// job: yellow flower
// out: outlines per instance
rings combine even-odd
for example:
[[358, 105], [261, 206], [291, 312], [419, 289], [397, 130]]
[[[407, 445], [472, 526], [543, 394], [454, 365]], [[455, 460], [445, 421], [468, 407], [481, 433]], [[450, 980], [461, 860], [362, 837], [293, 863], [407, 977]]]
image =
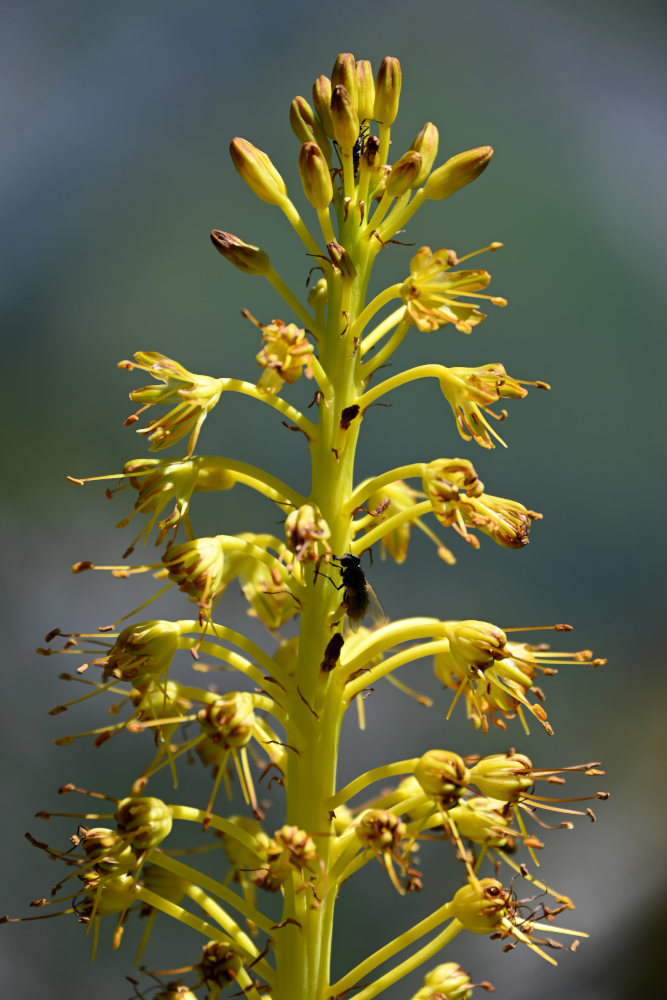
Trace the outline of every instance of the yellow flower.
[[121, 361], [118, 367], [130, 370], [138, 368], [149, 373], [163, 384], [144, 387], [130, 392], [130, 399], [145, 405], [125, 421], [127, 426], [136, 422], [143, 411], [156, 404], [177, 404], [165, 414], [150, 421], [146, 427], [138, 430], [140, 434], [146, 435], [151, 443], [150, 450], [155, 451], [168, 447], [190, 434], [186, 457], [190, 457], [195, 447], [200, 430], [207, 415], [219, 400], [223, 386], [223, 380], [191, 373], [177, 362], [157, 352], [140, 352], [135, 353], [135, 361]]
[[[441, 249], [432, 254], [430, 247], [422, 247], [414, 256], [411, 262], [411, 273], [401, 287], [400, 294], [406, 306], [407, 313], [420, 331], [432, 331], [452, 322], [458, 330], [468, 333], [486, 317], [474, 303], [465, 300], [485, 298], [497, 305], [506, 305], [506, 300], [499, 297], [477, 294], [479, 290], [487, 287], [490, 281], [490, 274], [484, 269], [450, 271], [459, 261], [453, 250]], [[487, 249], [495, 249], [502, 244], [492, 244]]]
[[306, 337], [306, 331], [293, 324], [285, 324], [281, 319], [275, 319], [269, 324], [265, 325], [258, 321], [248, 310], [244, 309], [241, 313], [262, 331], [262, 348], [255, 358], [264, 371], [256, 386], [268, 393], [277, 393], [284, 383], [294, 384], [304, 372], [307, 378], [313, 377], [309, 362], [313, 354], [313, 347]]
[[520, 399], [528, 394], [523, 385], [532, 385], [538, 388], [549, 389], [548, 384], [540, 381], [530, 382], [520, 381], [509, 376], [501, 363], [497, 362], [474, 368], [456, 367], [446, 369], [440, 379], [441, 388], [454, 413], [460, 435], [466, 441], [473, 439], [482, 447], [491, 448], [495, 447], [492, 437], [504, 445], [505, 443], [490, 425], [484, 413], [502, 422], [506, 416], [506, 411], [497, 414], [489, 408], [501, 398]]

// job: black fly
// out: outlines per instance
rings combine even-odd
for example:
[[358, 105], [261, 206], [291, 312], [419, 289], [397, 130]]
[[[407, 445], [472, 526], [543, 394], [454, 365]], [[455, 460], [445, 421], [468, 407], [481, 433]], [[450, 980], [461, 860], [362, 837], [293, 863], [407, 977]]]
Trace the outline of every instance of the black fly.
[[359, 134], [352, 150], [354, 176], [358, 175], [360, 161], [365, 149], [366, 143], [370, 133], [370, 124], [365, 120], [360, 124]]
[[343, 589], [343, 601], [345, 605], [347, 617], [353, 631], [357, 631], [362, 621], [367, 614], [378, 624], [382, 624], [387, 620], [384, 611], [372, 587], [366, 578], [358, 557], [349, 552], [337, 559], [341, 572], [341, 584], [335, 586], [338, 590]]

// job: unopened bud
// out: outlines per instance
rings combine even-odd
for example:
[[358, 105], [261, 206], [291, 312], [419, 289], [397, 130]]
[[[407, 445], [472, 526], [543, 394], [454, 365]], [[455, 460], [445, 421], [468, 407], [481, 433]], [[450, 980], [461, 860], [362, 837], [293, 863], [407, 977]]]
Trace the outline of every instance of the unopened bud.
[[299, 158], [299, 169], [304, 191], [308, 200], [316, 210], [325, 210], [333, 198], [333, 188], [329, 169], [325, 159], [318, 145], [314, 142], [305, 142], [301, 147]]
[[373, 119], [385, 126], [390, 126], [395, 120], [398, 110], [402, 77], [399, 59], [392, 57], [385, 57], [378, 72], [376, 80], [374, 110]]
[[477, 178], [487, 167], [493, 154], [493, 149], [489, 146], [483, 146], [457, 155], [451, 158], [431, 173], [424, 187], [425, 197], [432, 200], [441, 200], [451, 195]]
[[417, 179], [422, 171], [422, 156], [417, 152], [411, 150], [403, 154], [400, 158], [392, 167], [386, 181], [386, 192], [390, 197], [397, 198], [416, 184]]
[[244, 139], [235, 137], [230, 145], [230, 152], [234, 165], [241, 176], [256, 195], [263, 201], [269, 204], [280, 205], [287, 196], [286, 186], [281, 176], [267, 155]]
[[327, 249], [332, 263], [337, 270], [340, 271], [344, 279], [351, 280], [356, 276], [356, 270], [352, 261], [349, 255], [343, 246], [333, 241], [327, 244]]
[[170, 834], [172, 826], [172, 811], [162, 800], [152, 797], [128, 797], [120, 801], [115, 814], [118, 832], [130, 840], [134, 850], [143, 851], [156, 847]]
[[245, 243], [233, 234], [218, 230], [213, 230], [210, 235], [213, 245], [223, 257], [244, 273], [259, 275], [264, 275], [268, 273], [271, 267], [268, 255], [258, 247]]
[[374, 115], [375, 93], [375, 85], [370, 61], [366, 60], [360, 60], [356, 62], [357, 93], [357, 112], [361, 122], [373, 119]]
[[425, 975], [423, 987], [410, 1000], [435, 1000], [440, 997], [444, 1000], [469, 1000], [473, 989], [469, 974], [465, 972], [459, 964], [454, 962], [447, 962], [438, 966]]
[[326, 133], [330, 138], [334, 138], [334, 133], [330, 107], [331, 106], [332, 90], [331, 80], [322, 74], [315, 82], [313, 86], [313, 99], [316, 111], [322, 125]]
[[427, 752], [419, 760], [414, 768], [414, 776], [427, 796], [443, 809], [448, 809], [456, 805], [464, 793], [470, 780], [470, 773], [463, 760], [458, 754], [450, 751], [436, 749]]
[[437, 127], [432, 122], [427, 122], [420, 131], [411, 145], [411, 149], [419, 153], [422, 159], [422, 168], [413, 186], [418, 187], [422, 185], [426, 179], [433, 165], [438, 150], [439, 136]]
[[483, 795], [505, 802], [515, 802], [533, 786], [534, 780], [531, 760], [524, 755], [516, 753], [498, 754], [483, 757], [471, 770], [471, 780]]
[[359, 134], [359, 119], [347, 90], [341, 84], [333, 89], [331, 100], [331, 115], [335, 139], [342, 150], [351, 150], [357, 141]]
[[290, 124], [295, 134], [301, 143], [315, 141], [326, 158], [331, 156], [331, 148], [324, 129], [319, 119], [305, 98], [297, 96], [292, 102], [290, 109]]
[[485, 878], [478, 881], [468, 883], [456, 893], [452, 901], [452, 913], [467, 930], [480, 935], [491, 934], [501, 926], [509, 912], [510, 894], [497, 879]]
[[353, 108], [358, 112], [358, 82], [355, 59], [353, 54], [349, 53], [342, 53], [337, 56], [336, 61], [334, 65], [331, 77], [332, 89], [342, 85], [348, 93]]

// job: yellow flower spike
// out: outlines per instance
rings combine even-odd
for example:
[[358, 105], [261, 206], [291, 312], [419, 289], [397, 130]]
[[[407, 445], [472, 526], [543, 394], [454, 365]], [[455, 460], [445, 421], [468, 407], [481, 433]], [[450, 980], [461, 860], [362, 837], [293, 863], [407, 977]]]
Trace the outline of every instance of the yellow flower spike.
[[315, 562], [332, 555], [331, 548], [327, 541], [331, 536], [331, 531], [329, 526], [323, 518], [321, 512], [318, 507], [312, 504], [307, 504], [290, 512], [285, 523], [286, 544], [288, 549], [295, 554], [296, 558], [299, 562]]
[[232, 234], [221, 230], [213, 229], [210, 234], [211, 241], [220, 254], [242, 272], [253, 275], [267, 276], [271, 269], [271, 263], [267, 254], [262, 250], [254, 245], [248, 244]]
[[299, 170], [305, 195], [312, 206], [319, 211], [325, 211], [333, 198], [333, 187], [328, 165], [318, 145], [314, 142], [306, 142], [301, 147], [299, 158]]
[[375, 90], [375, 97], [373, 119], [386, 127], [390, 127], [397, 116], [402, 82], [401, 66], [399, 60], [393, 57], [385, 57], [382, 62], [377, 74]]
[[424, 186], [424, 195], [426, 199], [435, 200], [441, 200], [448, 197], [480, 176], [490, 162], [493, 155], [493, 149], [489, 146], [483, 146], [459, 154], [451, 158], [431, 173]]
[[255, 195], [268, 204], [282, 206], [287, 198], [287, 190], [284, 180], [271, 161], [267, 154], [260, 150], [244, 139], [237, 137], [230, 143], [230, 154], [235, 167], [242, 178], [252, 190]]
[[290, 122], [293, 132], [302, 144], [312, 142], [316, 143], [328, 164], [331, 165], [331, 146], [321, 122], [305, 98], [298, 96], [292, 101], [290, 109]]
[[443, 249], [434, 252], [428, 247], [422, 247], [413, 257], [410, 265], [411, 273], [401, 286], [400, 293], [413, 324], [422, 332], [433, 331], [451, 323], [461, 332], [470, 333], [473, 327], [486, 318], [474, 302], [464, 301], [469, 298], [485, 298], [497, 305], [506, 305], [505, 299], [478, 294], [480, 289], [487, 287], [490, 281], [490, 274], [484, 270], [451, 270], [459, 261], [454, 251]]
[[422, 167], [412, 186], [417, 187], [422, 186], [432, 167], [437, 155], [439, 140], [439, 133], [437, 128], [432, 122], [427, 122], [422, 128], [411, 145], [411, 149], [419, 153], [422, 160]]
[[138, 433], [146, 435], [151, 443], [150, 450], [156, 451], [176, 443], [190, 433], [186, 457], [190, 457], [194, 449], [205, 418], [217, 403], [222, 392], [223, 380], [194, 374], [178, 363], [157, 352], [135, 352], [135, 361], [126, 360], [119, 362], [118, 367], [127, 370], [138, 368], [149, 373], [163, 384], [134, 390], [129, 394], [132, 400], [143, 404], [140, 410], [125, 420], [126, 427], [135, 423], [143, 411], [156, 404], [176, 404], [167, 414], [154, 419], [144, 428], [139, 429]]
[[349, 97], [352, 107], [359, 118], [363, 117], [358, 112], [358, 80], [356, 64], [354, 56], [350, 53], [340, 53], [337, 57], [331, 75], [331, 82], [333, 90], [338, 86], [342, 86]]
[[323, 128], [328, 137], [334, 138], [334, 131], [331, 113], [332, 85], [330, 79], [324, 75], [320, 75], [313, 84], [313, 100], [316, 111]]
[[357, 112], [361, 123], [374, 119], [375, 99], [375, 85], [371, 63], [367, 60], [357, 60], [355, 67], [357, 86]]

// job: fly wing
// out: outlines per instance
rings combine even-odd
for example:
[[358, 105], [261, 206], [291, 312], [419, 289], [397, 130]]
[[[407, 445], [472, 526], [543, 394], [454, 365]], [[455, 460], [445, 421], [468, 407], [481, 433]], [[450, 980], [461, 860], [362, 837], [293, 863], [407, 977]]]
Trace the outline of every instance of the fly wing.
[[366, 592], [368, 600], [368, 608], [367, 613], [372, 619], [375, 624], [379, 626], [387, 623], [387, 617], [381, 604], [372, 586], [366, 581]]

